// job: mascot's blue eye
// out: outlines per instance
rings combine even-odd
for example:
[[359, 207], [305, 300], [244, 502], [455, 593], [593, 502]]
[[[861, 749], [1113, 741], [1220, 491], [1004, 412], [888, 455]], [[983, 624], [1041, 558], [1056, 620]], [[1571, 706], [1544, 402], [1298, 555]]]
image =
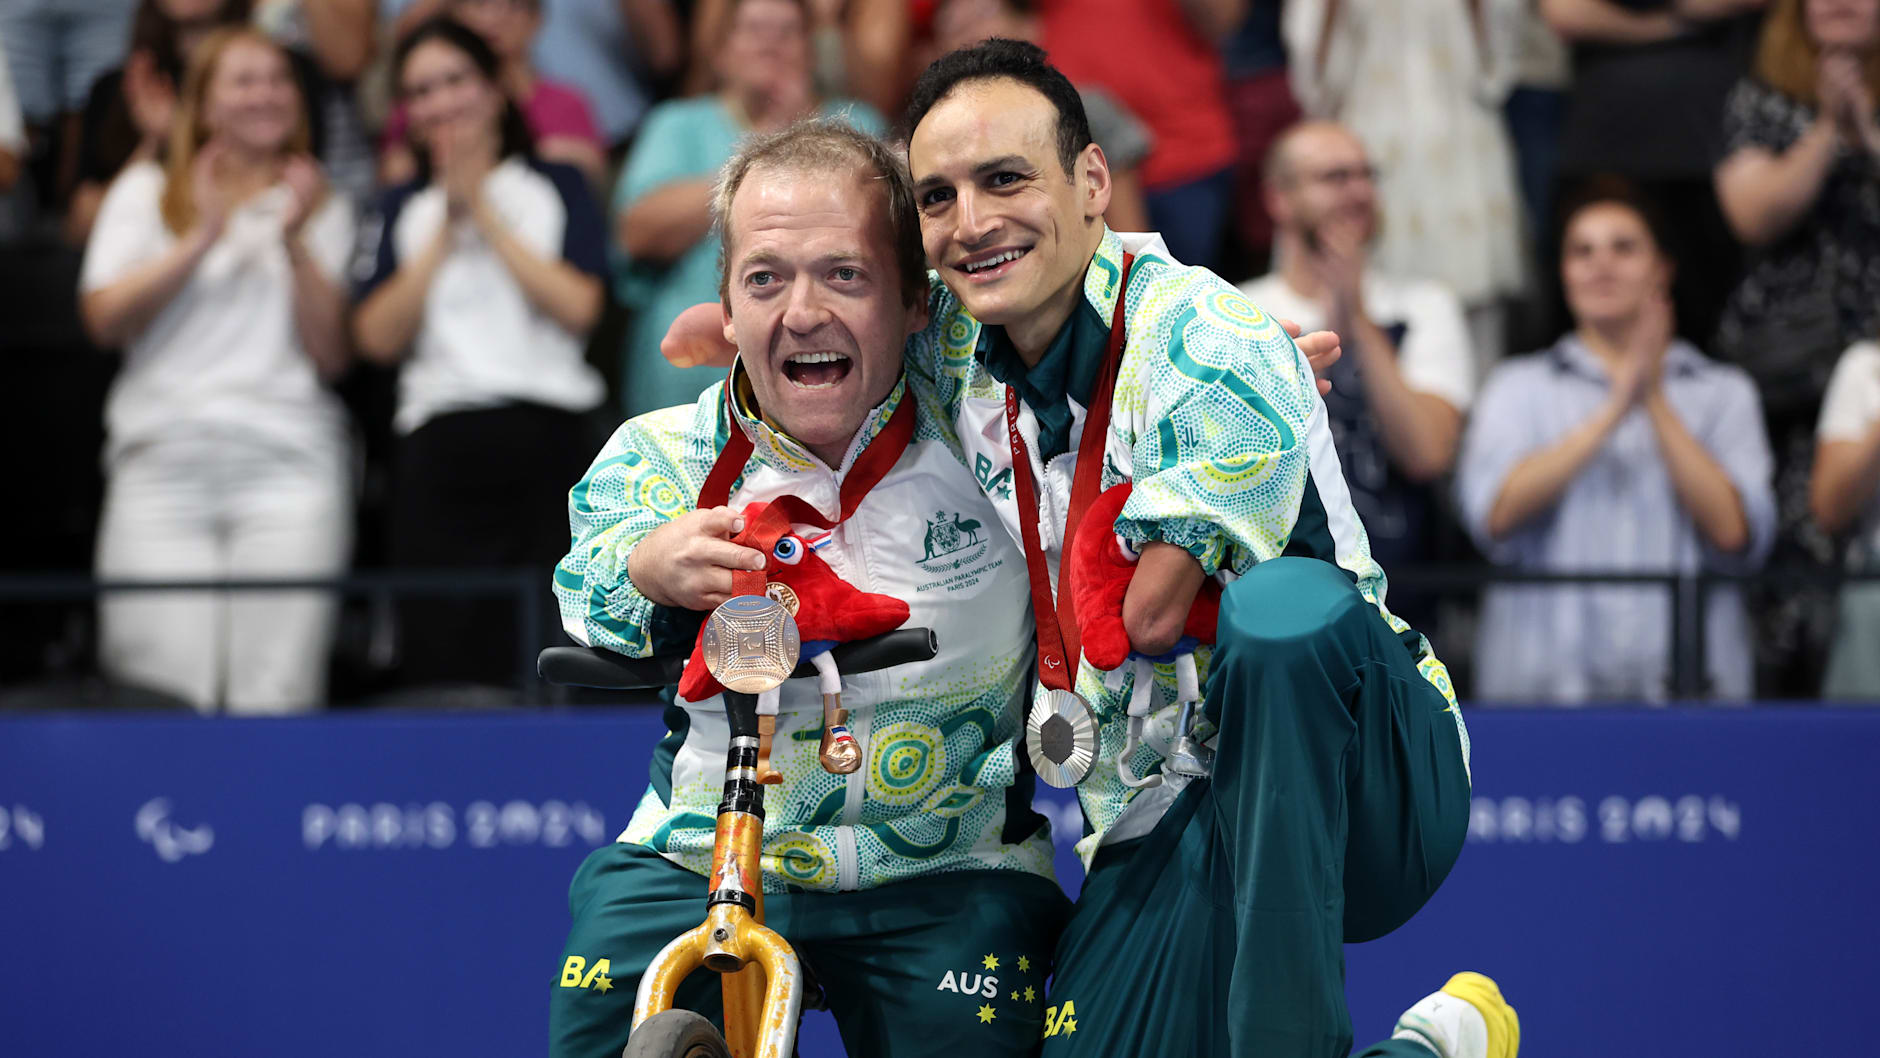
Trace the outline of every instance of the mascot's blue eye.
[[805, 547], [794, 536], [784, 536], [779, 539], [773, 549], [773, 554], [776, 559], [788, 565], [794, 565], [800, 563]]

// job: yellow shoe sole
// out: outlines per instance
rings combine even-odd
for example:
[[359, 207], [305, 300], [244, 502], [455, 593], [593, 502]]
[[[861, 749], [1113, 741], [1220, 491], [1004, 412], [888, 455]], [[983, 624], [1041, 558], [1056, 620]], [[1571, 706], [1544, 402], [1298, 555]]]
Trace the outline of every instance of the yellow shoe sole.
[[1466, 971], [1453, 975], [1440, 991], [1470, 1003], [1481, 1013], [1486, 1023], [1488, 1039], [1487, 1058], [1517, 1058], [1520, 1040], [1519, 1020], [1515, 1009], [1506, 1001], [1494, 980], [1480, 973]]

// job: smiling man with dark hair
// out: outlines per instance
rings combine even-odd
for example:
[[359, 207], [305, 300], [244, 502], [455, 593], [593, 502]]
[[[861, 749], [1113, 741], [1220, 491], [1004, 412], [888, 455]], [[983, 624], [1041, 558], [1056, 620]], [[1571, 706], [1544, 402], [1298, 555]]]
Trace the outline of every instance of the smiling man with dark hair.
[[[1046, 1020], [1045, 1055], [1345, 1056], [1353, 1039], [1343, 993], [1342, 943], [1381, 936], [1404, 922], [1433, 894], [1461, 850], [1469, 806], [1468, 742], [1445, 670], [1426, 640], [1385, 608], [1385, 581], [1348, 495], [1310, 367], [1278, 324], [1211, 272], [1175, 264], [1157, 238], [1112, 233], [1102, 221], [1109, 190], [1106, 160], [1089, 138], [1074, 90], [1034, 46], [998, 39], [939, 59], [913, 89], [908, 157], [934, 288], [930, 324], [908, 347], [909, 374], [933, 388], [1010, 533], [1026, 545], [1040, 636], [1039, 698], [1065, 716], [1070, 692], [1095, 705], [1095, 760], [1078, 791], [1090, 832], [1079, 846], [1091, 871], [1062, 942]], [[1214, 652], [1198, 651], [1214, 757], [1210, 777], [1139, 788], [1126, 779], [1158, 770], [1178, 704], [1173, 676], [1158, 676], [1151, 736], [1121, 767], [1132, 678], [1109, 679], [1080, 658], [1075, 617], [1049, 593], [1074, 534], [1113, 531], [1139, 559], [1123, 605], [1123, 624], [1138, 655], [1160, 657], [1176, 644], [1198, 589], [1209, 576], [1226, 582]], [[1396, 1038], [1366, 1054], [1458, 1058], [1507, 1039], [1512, 1016], [1486, 979], [1467, 977], [1416, 1006]], [[1095, 489], [1129, 480], [1134, 490], [1113, 527], [1077, 523]]]

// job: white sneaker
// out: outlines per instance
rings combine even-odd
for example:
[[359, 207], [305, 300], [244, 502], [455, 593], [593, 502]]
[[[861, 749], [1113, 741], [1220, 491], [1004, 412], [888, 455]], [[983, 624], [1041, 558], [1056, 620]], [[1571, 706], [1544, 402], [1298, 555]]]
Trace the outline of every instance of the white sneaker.
[[1391, 1037], [1419, 1041], [1431, 1049], [1438, 1058], [1517, 1058], [1520, 1038], [1519, 1022], [1515, 1010], [1506, 1002], [1494, 980], [1476, 972], [1464, 972], [1454, 975], [1441, 989], [1417, 1002], [1400, 1017]]

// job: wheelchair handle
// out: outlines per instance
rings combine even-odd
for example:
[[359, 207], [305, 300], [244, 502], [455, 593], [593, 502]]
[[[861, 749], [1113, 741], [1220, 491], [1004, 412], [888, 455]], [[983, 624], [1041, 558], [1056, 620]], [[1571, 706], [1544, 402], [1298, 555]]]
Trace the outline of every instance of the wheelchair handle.
[[[658, 688], [677, 684], [687, 659], [676, 654], [635, 660], [597, 647], [547, 647], [538, 655], [538, 674], [549, 683], [607, 690], [628, 690]], [[929, 628], [904, 628], [866, 639], [834, 646], [830, 655], [844, 674], [853, 675], [932, 659], [937, 653], [937, 637]], [[791, 679], [817, 676], [815, 665], [803, 660], [792, 673]]]

